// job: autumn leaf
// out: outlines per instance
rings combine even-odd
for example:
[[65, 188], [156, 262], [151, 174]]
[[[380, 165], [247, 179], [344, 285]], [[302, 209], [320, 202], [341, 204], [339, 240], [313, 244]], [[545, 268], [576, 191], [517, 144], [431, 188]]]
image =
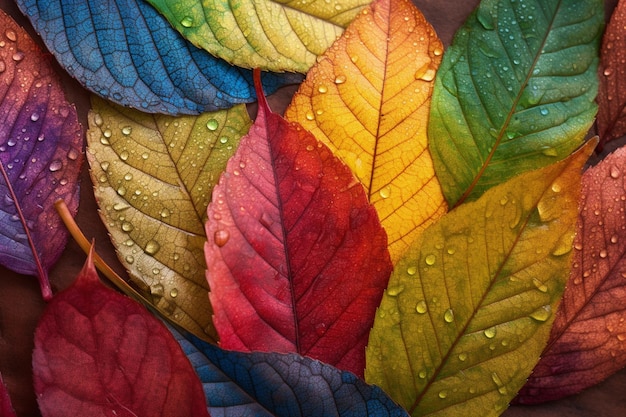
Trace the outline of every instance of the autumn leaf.
[[624, 168], [626, 164], [626, 148], [620, 148], [596, 166], [588, 169], [583, 176], [580, 210], [574, 247], [574, 261], [566, 291], [556, 317], [548, 345], [527, 383], [520, 392], [517, 401], [524, 403], [536, 403], [548, 401], [574, 394], [598, 383], [626, 365], [626, 281], [626, 233], [625, 229], [626, 187], [624, 180]]
[[9, 394], [6, 386], [3, 381], [2, 374], [0, 374], [0, 416], [5, 417], [16, 417], [15, 411], [12, 406]]
[[366, 381], [379, 386], [414, 416], [431, 415], [461, 416], [474, 415], [498, 415], [521, 387], [532, 370], [548, 338], [551, 324], [568, 275], [580, 185], [580, 171], [596, 142], [591, 142], [568, 159], [542, 169], [525, 173], [491, 189], [476, 201], [460, 206], [426, 229], [396, 266], [378, 311], [367, 349]]
[[0, 36], [0, 95], [3, 99], [0, 103], [0, 195], [0, 263], [18, 273], [39, 276], [43, 298], [49, 299], [53, 294], [48, 280], [48, 272], [58, 259], [65, 248], [68, 234], [52, 205], [59, 198], [65, 199], [73, 215], [77, 210], [79, 193], [78, 178], [83, 158], [82, 149], [82, 129], [78, 122], [75, 108], [66, 101], [59, 79], [41, 50], [23, 29], [4, 13], [0, 11], [0, 22], [4, 30]]
[[103, 222], [107, 227], [119, 258], [129, 272], [132, 279], [146, 290], [160, 309], [170, 314], [170, 319], [200, 337], [216, 340], [207, 293], [204, 256], [206, 209], [211, 198], [212, 189], [230, 156], [235, 152], [240, 137], [247, 132], [251, 123], [245, 107], [240, 105], [228, 110], [194, 116], [177, 117], [160, 115], [155, 116], [119, 107], [94, 97], [88, 137], [90, 171]]
[[[80, 3], [57, 0], [17, 0], [17, 4], [39, 33], [48, 48], [66, 71], [92, 92], [121, 105], [130, 106], [145, 112], [172, 114], [193, 114], [227, 108], [235, 104], [254, 101], [254, 93], [251, 72], [237, 68], [195, 47], [174, 30], [163, 16], [143, 0], [92, 0]], [[278, 86], [298, 80], [292, 76], [278, 76], [269, 74], [265, 78], [267, 91], [273, 92]]]
[[35, 348], [33, 354], [34, 380], [38, 403], [44, 417], [57, 416], [109, 415], [128, 416], [209, 416], [200, 381], [180, 347], [164, 325], [139, 304], [101, 284], [92, 261], [93, 251], [73, 285], [52, 299], [40, 320], [35, 335]]
[[184, 337], [174, 329], [170, 328], [202, 381], [210, 412], [214, 415], [238, 417], [242, 415], [260, 417], [282, 416], [287, 417], [306, 417], [333, 416], [350, 417], [373, 416], [379, 417], [394, 416], [401, 417], [408, 415], [399, 407], [378, 387], [368, 385], [353, 374], [312, 359], [295, 354], [287, 354], [255, 352], [247, 353], [227, 351], [192, 336]]
[[619, 1], [612, 14], [603, 37], [600, 57], [598, 101], [599, 107], [597, 121], [598, 133], [600, 137], [599, 148], [603, 147], [607, 142], [620, 137], [626, 133], [626, 120], [624, 116], [624, 111], [626, 104], [626, 68], [624, 68], [624, 59], [626, 59], [626, 5], [623, 1]]
[[371, 0], [350, 0], [316, 1], [312, 2], [283, 0], [239, 0], [226, 3], [213, 0], [202, 1], [196, 0], [147, 0], [167, 18], [172, 25], [194, 44], [227, 61], [234, 65], [246, 68], [261, 68], [265, 70], [305, 72], [315, 63], [316, 56], [322, 54], [337, 38], [362, 7], [368, 4]]
[[453, 43], [447, 51], [437, 75], [432, 100], [429, 127], [430, 148], [437, 174], [449, 205], [458, 205], [467, 200], [474, 200], [490, 187], [503, 182], [517, 174], [551, 164], [567, 156], [580, 145], [593, 122], [597, 107], [594, 101], [597, 90], [598, 43], [603, 27], [603, 3], [599, 0], [566, 1], [554, 0], [536, 0], [515, 2], [501, 1], [483, 1], [456, 34]]
[[361, 12], [341, 37], [316, 63], [294, 97], [285, 114], [287, 120], [298, 122], [324, 143], [349, 166], [365, 187], [369, 200], [374, 206], [389, 237], [389, 246], [392, 262], [397, 261], [402, 253], [422, 230], [446, 211], [446, 206], [427, 147], [426, 131], [433, 80], [444, 49], [432, 28], [409, 0], [381, 0], [373, 3]]
[[368, 202], [363, 188], [345, 165], [301, 126], [287, 122], [270, 110], [265, 99], [261, 98], [259, 113], [250, 133], [244, 137], [216, 187], [208, 211], [206, 256], [211, 300], [214, 310], [214, 321], [223, 348], [250, 351], [255, 350], [297, 353], [315, 358], [358, 375], [363, 373], [365, 345], [373, 317], [391, 270], [386, 237], [374, 209]]

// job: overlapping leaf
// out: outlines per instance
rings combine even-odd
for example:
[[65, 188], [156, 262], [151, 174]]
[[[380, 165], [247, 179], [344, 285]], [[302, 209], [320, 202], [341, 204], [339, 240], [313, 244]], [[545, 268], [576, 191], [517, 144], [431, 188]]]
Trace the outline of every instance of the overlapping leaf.
[[626, 133], [626, 117], [625, 113], [626, 103], [626, 68], [623, 63], [626, 58], [626, 5], [625, 1], [619, 1], [612, 15], [603, 37], [601, 52], [601, 60], [599, 72], [600, 86], [598, 93], [599, 110], [597, 119], [598, 133], [600, 137], [600, 146], [613, 139], [618, 138]]
[[363, 188], [345, 165], [301, 126], [289, 123], [270, 111], [265, 100], [261, 98], [259, 114], [249, 134], [244, 138], [215, 189], [208, 212], [206, 253], [211, 302], [215, 310], [214, 322], [219, 334], [221, 346], [228, 349], [294, 352], [315, 358], [358, 375], [363, 373], [367, 336], [391, 270], [386, 236], [373, 207], [369, 204]]
[[204, 255], [206, 209], [211, 198], [212, 189], [230, 156], [235, 152], [240, 137], [248, 131], [251, 122], [243, 104], [226, 111], [203, 114], [197, 117], [154, 116], [121, 108], [94, 97], [88, 139], [91, 174], [103, 221], [107, 227], [120, 259], [134, 280], [144, 286], [154, 298], [154, 302], [160, 309], [170, 313], [170, 318], [195, 334], [207, 338], [215, 338], [207, 294]]
[[[173, 114], [193, 114], [227, 108], [234, 104], [255, 100], [250, 71], [239, 69], [195, 47], [180, 36], [159, 13], [142, 0], [92, 0], [88, 2], [69, 2], [58, 0], [17, 0], [18, 4], [41, 35], [48, 48], [67, 71], [91, 91], [116, 103], [137, 108], [145, 112]], [[283, 80], [268, 74], [266, 88], [272, 92]]]
[[237, 417], [244, 416], [267, 417], [273, 416], [296, 417], [340, 416], [345, 417], [374, 416], [378, 417], [407, 416], [406, 412], [399, 407], [378, 387], [368, 385], [354, 375], [318, 361], [295, 354], [263, 353], [259, 352], [245, 353], [223, 350], [214, 345], [206, 343], [192, 336], [185, 338], [175, 330], [171, 329], [201, 379], [212, 416]]
[[452, 205], [476, 198], [489, 188], [521, 172], [548, 165], [568, 155], [580, 144], [592, 123], [596, 110], [598, 44], [604, 21], [602, 0], [538, 0], [522, 1], [483, 1], [457, 33], [451, 47], [447, 50], [437, 76], [432, 100], [429, 133], [430, 146], [437, 174], [448, 202]]
[[287, 71], [306, 72], [314, 63], [317, 55], [322, 54], [337, 38], [362, 7], [368, 4], [371, 0], [296, 1], [290, 0], [238, 0], [227, 2], [216, 0], [201, 1], [197, 0], [147, 0], [168, 18], [171, 24], [193, 43], [237, 66], [248, 68], [260, 68], [273, 71]]
[[0, 35], [0, 148], [0, 164], [3, 172], [0, 178], [0, 264], [19, 273], [39, 276], [44, 297], [51, 297], [51, 292], [46, 275], [57, 260], [65, 247], [68, 235], [53, 206], [55, 200], [62, 198], [66, 201], [71, 212], [75, 214], [78, 204], [78, 177], [83, 158], [81, 147], [82, 141], [82, 130], [78, 122], [75, 108], [66, 101], [60, 82], [43, 53], [23, 29], [4, 13], [0, 11], [0, 22], [3, 29]]
[[341, 37], [318, 61], [308, 74], [285, 114], [286, 119], [298, 122], [323, 142], [350, 167], [365, 187], [370, 201], [377, 210], [388, 236], [392, 261], [396, 262], [413, 239], [429, 224], [445, 212], [446, 206], [439, 184], [435, 177], [431, 158], [427, 148], [426, 131], [433, 80], [444, 49], [432, 28], [409, 0], [384, 0], [375, 2], [361, 12]]
[[144, 308], [132, 300], [106, 287], [100, 283], [90, 254], [85, 266], [71, 287], [53, 298], [40, 320], [36, 331], [33, 364], [35, 389], [41, 412], [45, 416], [89, 416], [104, 415], [129, 416], [208, 416], [207, 407], [200, 382], [186, 357], [165, 326]]
[[481, 416], [498, 415], [523, 384], [533, 368], [547, 340], [556, 307], [562, 293], [569, 271], [580, 186], [580, 171], [594, 144], [588, 145], [566, 160], [542, 169], [523, 174], [490, 190], [475, 202], [465, 204], [440, 219], [423, 233], [396, 266], [378, 312], [367, 350], [366, 380], [381, 387], [412, 415]]
[[575, 253], [570, 279], [554, 323], [549, 343], [531, 377], [518, 396], [518, 402], [534, 403], [552, 400], [576, 393], [601, 381], [626, 365], [626, 216], [626, 186], [624, 180], [626, 161], [626, 148], [621, 148], [584, 174], [577, 235], [574, 243]]
[[9, 394], [6, 385], [5, 386], [1, 373], [0, 375], [0, 416], [5, 417], [16, 417], [15, 411], [12, 406]]

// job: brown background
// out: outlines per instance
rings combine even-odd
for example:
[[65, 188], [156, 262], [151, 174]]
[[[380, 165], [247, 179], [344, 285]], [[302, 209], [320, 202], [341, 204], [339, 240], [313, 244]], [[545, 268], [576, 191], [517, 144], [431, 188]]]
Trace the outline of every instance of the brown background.
[[[36, 278], [16, 274], [0, 266], [0, 372], [5, 380], [18, 416], [39, 416], [32, 387], [31, 356], [34, 329], [45, 304], [42, 300]], [[548, 416], [571, 417], [594, 416], [602, 417], [623, 416], [626, 411], [626, 370], [622, 370], [600, 384], [578, 395], [539, 406], [512, 406], [503, 415], [507, 417], [541, 417]], [[454, 32], [478, 3], [478, 0], [412, 0], [431, 23], [446, 46], [450, 44]], [[81, 203], [77, 221], [87, 237], [96, 239], [98, 251], [107, 262], [122, 273], [98, 214], [85, 164], [82, 177]], [[50, 277], [54, 291], [64, 289], [71, 283], [82, 266], [85, 256], [74, 242], [70, 242], [60, 260], [51, 272]], [[64, 74], [63, 81], [69, 101], [75, 103], [82, 125], [86, 126], [86, 115], [90, 107], [88, 93], [74, 80]], [[284, 89], [270, 98], [270, 103], [275, 111], [283, 111], [295, 89], [291, 87]], [[32, 34], [33, 30], [11, 0], [0, 0], [0, 7], [12, 16]], [[618, 0], [605, 0], [607, 18]]]

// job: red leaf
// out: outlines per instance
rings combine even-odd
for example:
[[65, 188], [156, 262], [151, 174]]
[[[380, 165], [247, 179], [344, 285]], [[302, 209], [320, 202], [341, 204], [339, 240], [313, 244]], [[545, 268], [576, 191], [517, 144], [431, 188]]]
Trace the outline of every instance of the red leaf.
[[210, 297], [215, 313], [214, 320], [223, 348], [248, 351], [256, 350], [300, 353], [363, 376], [364, 350], [375, 313], [391, 271], [386, 235], [362, 187], [345, 165], [332, 155], [329, 149], [300, 127], [271, 112], [258, 86], [259, 113], [250, 133], [244, 137], [215, 189], [208, 210], [206, 257], [208, 266], [207, 277], [211, 289]]
[[599, 105], [597, 119], [598, 133], [600, 137], [599, 150], [609, 141], [620, 137], [626, 133], [626, 67], [624, 63], [626, 56], [626, 1], [619, 1], [605, 30], [601, 50], [601, 60], [599, 68], [599, 88], [597, 100]]
[[16, 415], [11, 403], [7, 388], [5, 385], [1, 373], [0, 375], [0, 417], [15, 417]]
[[65, 200], [72, 214], [76, 213], [79, 197], [78, 178], [83, 160], [82, 147], [82, 130], [77, 118], [76, 109], [65, 100], [61, 84], [50, 62], [28, 34], [3, 12], [0, 12], [0, 45], [0, 163], [0, 260], [1, 264], [19, 273], [38, 276], [41, 283], [44, 298], [49, 299], [52, 295], [48, 282], [47, 273], [61, 255], [67, 241], [68, 234], [54, 208], [54, 202], [61, 198]]
[[209, 416], [201, 384], [184, 353], [165, 326], [140, 305], [129, 298], [100, 284], [91, 254], [72, 287], [55, 296], [46, 308], [36, 330], [33, 362], [35, 389], [43, 416], [92, 416], [101, 415], [132, 416]]
[[582, 178], [582, 193], [576, 237], [574, 243], [573, 267], [564, 296], [556, 316], [548, 344], [527, 383], [518, 395], [517, 401], [521, 403], [539, 403], [574, 394], [603, 380], [626, 365], [626, 186], [624, 169], [626, 165], [626, 148], [620, 148], [596, 166], [587, 170]]

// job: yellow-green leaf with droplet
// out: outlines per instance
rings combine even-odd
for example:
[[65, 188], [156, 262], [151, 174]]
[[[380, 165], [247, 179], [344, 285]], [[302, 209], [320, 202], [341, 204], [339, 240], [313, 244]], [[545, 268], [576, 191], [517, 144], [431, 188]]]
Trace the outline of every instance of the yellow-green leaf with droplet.
[[597, 142], [593, 141], [567, 159], [542, 169], [525, 173], [491, 189], [476, 201], [465, 204], [452, 211], [425, 230], [397, 264], [377, 314], [367, 350], [365, 379], [382, 388], [413, 416], [498, 416], [521, 387], [537, 362], [548, 338], [552, 321], [569, 273], [580, 186], [580, 170]]
[[326, 0], [322, 1], [284, 0], [235, 0], [227, 2], [218, 0], [148, 0], [156, 9], [160, 11], [181, 34], [194, 44], [235, 65], [247, 68], [260, 68], [265, 70], [306, 72], [314, 63], [316, 56], [322, 54], [337, 38], [361, 8], [368, 4], [371, 0]]
[[92, 96], [93, 108], [89, 115], [88, 150], [87, 154], [96, 198], [100, 208], [100, 215], [108, 230], [120, 260], [127, 269], [132, 280], [141, 287], [159, 310], [169, 314], [169, 318], [187, 330], [205, 339], [216, 340], [205, 275], [204, 246], [206, 239], [204, 225], [207, 219], [206, 211], [213, 189], [230, 156], [235, 152], [240, 138], [248, 131], [251, 124], [244, 104], [228, 110], [194, 116], [176, 117], [161, 115], [151, 115], [118, 106]]
[[323, 142], [350, 167], [365, 187], [370, 201], [375, 207], [389, 238], [389, 249], [393, 263], [397, 261], [402, 253], [423, 229], [446, 211], [446, 204], [438, 182], [434, 174], [433, 162], [427, 149], [426, 129], [434, 77], [443, 53], [442, 43], [424, 17], [409, 0], [378, 0], [363, 10], [346, 30], [344, 34], [318, 61], [308, 74], [285, 113], [286, 119], [298, 122]]

